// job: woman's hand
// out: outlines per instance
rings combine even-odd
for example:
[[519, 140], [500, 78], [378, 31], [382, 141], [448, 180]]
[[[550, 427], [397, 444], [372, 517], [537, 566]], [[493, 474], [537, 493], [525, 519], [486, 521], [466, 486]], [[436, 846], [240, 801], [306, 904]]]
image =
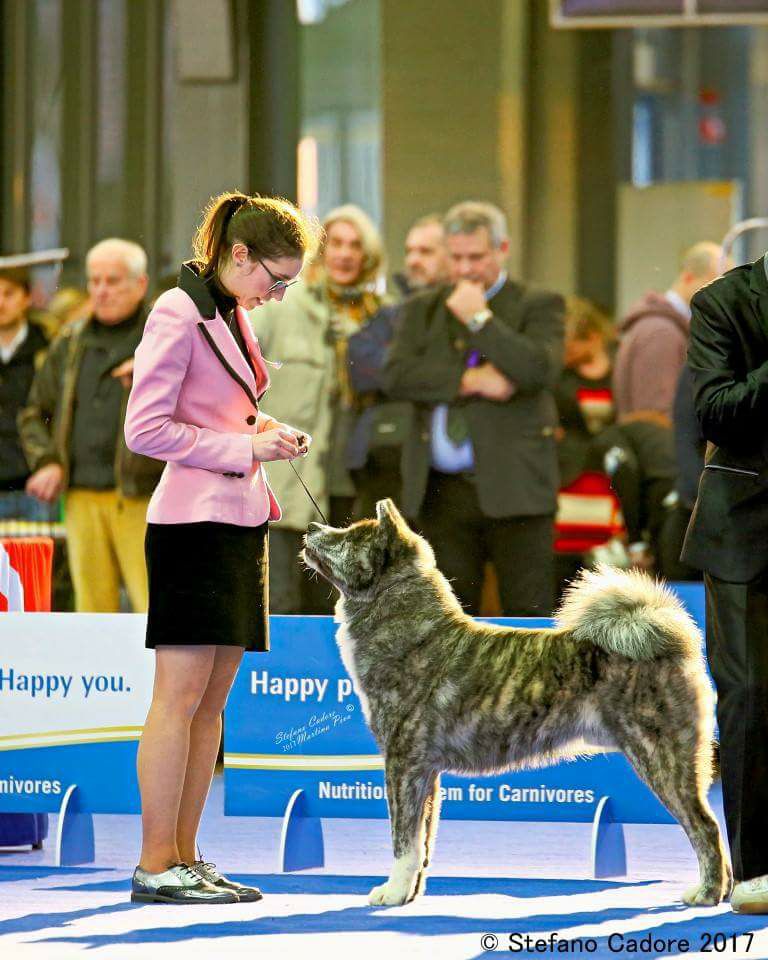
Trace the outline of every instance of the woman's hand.
[[264, 462], [280, 460], [291, 460], [300, 455], [300, 448], [295, 434], [282, 427], [277, 427], [252, 435], [251, 441], [254, 458], [259, 461]]
[[280, 427], [292, 433], [298, 446], [299, 456], [306, 456], [313, 439], [307, 432], [287, 424], [282, 423]]

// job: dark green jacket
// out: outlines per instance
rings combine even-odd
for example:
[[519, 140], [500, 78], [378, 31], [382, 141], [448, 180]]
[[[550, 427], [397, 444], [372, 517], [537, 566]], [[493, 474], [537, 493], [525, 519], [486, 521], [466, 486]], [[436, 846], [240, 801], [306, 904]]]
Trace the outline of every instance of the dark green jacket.
[[[477, 492], [482, 512], [489, 517], [540, 515], [554, 513], [558, 486], [558, 468], [554, 433], [558, 421], [552, 391], [561, 372], [563, 347], [563, 300], [558, 294], [529, 292], [516, 283], [507, 282], [488, 304], [494, 316], [479, 333], [472, 334], [444, 306], [451, 288], [420, 294], [403, 303], [401, 321], [383, 371], [384, 388], [392, 399], [413, 402], [415, 413], [403, 454], [403, 505], [408, 517], [418, 517], [424, 499], [431, 460], [431, 416], [437, 403], [456, 404], [463, 408], [474, 450]], [[517, 389], [509, 401], [497, 402], [478, 397], [458, 398], [467, 351], [475, 349], [514, 383]]]
[[[65, 328], [52, 343], [47, 358], [35, 376], [27, 405], [19, 414], [18, 425], [23, 448], [32, 473], [50, 463], [59, 463], [64, 471], [64, 490], [69, 485], [70, 447], [77, 383], [84, 346], [84, 335], [93, 320], [88, 318]], [[130, 390], [125, 387], [120, 419], [115, 462], [115, 487], [122, 495], [131, 497], [152, 495], [165, 463], [132, 452], [126, 447], [123, 428], [127, 403]], [[136, 328], [135, 342], [126, 344], [126, 355], [120, 362], [131, 357], [142, 336], [146, 315], [146, 310]]]

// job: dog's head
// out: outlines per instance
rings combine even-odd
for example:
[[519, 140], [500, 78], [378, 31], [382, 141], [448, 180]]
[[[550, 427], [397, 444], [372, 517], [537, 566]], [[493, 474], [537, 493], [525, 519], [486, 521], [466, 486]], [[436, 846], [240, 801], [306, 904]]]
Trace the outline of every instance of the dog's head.
[[310, 524], [304, 539], [303, 559], [306, 564], [317, 571], [338, 589], [343, 596], [351, 598], [371, 599], [379, 589], [397, 579], [434, 569], [435, 561], [433, 550], [424, 539], [411, 530], [391, 500], [387, 499], [377, 503], [375, 520], [362, 520], [346, 528], [335, 528], [314, 522]]

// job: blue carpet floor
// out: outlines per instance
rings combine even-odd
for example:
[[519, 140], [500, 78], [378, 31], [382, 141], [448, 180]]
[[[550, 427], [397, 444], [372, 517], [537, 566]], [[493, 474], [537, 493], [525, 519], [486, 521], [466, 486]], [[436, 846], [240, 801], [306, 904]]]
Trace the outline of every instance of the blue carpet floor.
[[367, 905], [367, 891], [384, 877], [390, 862], [388, 826], [384, 821], [326, 821], [326, 867], [289, 876], [275, 871], [280, 825], [276, 820], [222, 817], [221, 784], [216, 784], [200, 835], [207, 855], [237, 878], [261, 886], [266, 898], [260, 903], [200, 907], [136, 905], [129, 902], [130, 877], [138, 842], [138, 818], [96, 817], [97, 862], [94, 866], [54, 869], [50, 839], [42, 851], [0, 853], [0, 958], [52, 959], [91, 956], [113, 960], [126, 956], [167, 960], [196, 957], [303, 958], [470, 958], [501, 954], [525, 957], [689, 957], [768, 958], [768, 918], [734, 917], [727, 904], [713, 909], [684, 907], [678, 897], [697, 878], [694, 858], [680, 828], [672, 826], [627, 827], [628, 877], [596, 881], [588, 876], [589, 825], [442, 822], [426, 896], [402, 908], [373, 908]]

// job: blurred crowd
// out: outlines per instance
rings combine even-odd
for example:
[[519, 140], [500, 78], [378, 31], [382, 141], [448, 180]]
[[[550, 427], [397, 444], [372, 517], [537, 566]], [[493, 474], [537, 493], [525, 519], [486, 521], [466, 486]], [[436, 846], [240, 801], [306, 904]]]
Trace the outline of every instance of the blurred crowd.
[[[722, 272], [722, 249], [701, 241], [667, 266], [668, 288], [647, 293], [621, 318], [583, 298], [530, 288], [507, 274], [508, 237], [504, 213], [489, 203], [468, 201], [415, 221], [405, 237], [404, 271], [389, 278], [381, 238], [372, 220], [361, 208], [346, 204], [326, 214], [321, 251], [281, 302], [268, 301], [249, 315], [273, 379], [263, 405], [268, 414], [313, 436], [309, 457], [268, 465], [268, 478], [282, 508], [282, 519], [270, 526], [270, 609], [277, 614], [331, 613], [334, 599], [327, 585], [310, 576], [299, 561], [302, 535], [318, 514], [301, 480], [332, 526], [375, 516], [376, 501], [389, 496], [433, 545], [438, 563], [470, 614], [548, 616], [565, 584], [583, 567], [601, 563], [644, 569], [678, 581], [699, 577], [678, 560], [703, 464], [704, 446], [693, 409], [692, 386], [685, 363], [692, 296]], [[112, 237], [95, 245], [87, 254], [84, 289], [60, 288], [44, 309], [33, 307], [30, 273], [24, 268], [0, 268], [0, 536], [55, 535], [54, 609], [97, 612], [146, 609], [147, 591], [143, 546], [147, 503], [165, 465], [127, 450], [122, 430], [134, 356], [152, 300], [176, 278], [149, 281], [145, 251], [133, 242]]]

